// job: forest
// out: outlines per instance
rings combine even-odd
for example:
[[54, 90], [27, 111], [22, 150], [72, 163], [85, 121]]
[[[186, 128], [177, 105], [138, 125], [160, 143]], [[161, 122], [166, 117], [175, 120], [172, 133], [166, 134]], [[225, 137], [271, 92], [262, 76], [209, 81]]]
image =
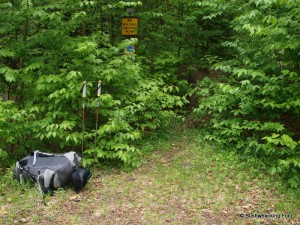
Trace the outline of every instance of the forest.
[[[115, 168], [124, 168], [129, 170], [140, 167], [144, 156], [150, 153], [143, 147], [149, 138], [157, 135], [154, 143], [160, 141], [160, 134], [173, 129], [175, 124], [183, 129], [191, 129], [202, 134], [202, 142], [211, 143], [229, 155], [236, 154], [243, 161], [262, 166], [264, 175], [281, 179], [289, 189], [296, 190], [300, 187], [300, 16], [300, 0], [164, 0], [131, 1], [105, 0], [0, 0], [0, 174], [5, 175], [17, 160], [37, 149], [47, 152], [61, 153], [73, 150], [83, 155], [83, 166], [94, 168], [110, 165]], [[134, 22], [133, 27], [126, 31], [122, 18]], [[97, 93], [98, 81], [101, 81], [101, 95]], [[199, 139], [191, 134], [190, 144]], [[82, 97], [83, 85], [86, 84], [86, 96]], [[0, 207], [0, 217], [4, 212]]]
[[[0, 94], [0, 160], [3, 166], [35, 149], [45, 149], [57, 152], [72, 150], [81, 151], [82, 129], [84, 125], [84, 165], [91, 165], [106, 161], [132, 166], [138, 165], [141, 152], [138, 145], [148, 133], [171, 123], [192, 119], [194, 125], [207, 131], [206, 139], [238, 152], [246, 157], [254, 157], [268, 165], [271, 174], [281, 174], [292, 187], [300, 187], [299, 119], [300, 113], [300, 25], [300, 5], [298, 0], [262, 0], [240, 1], [205, 0], [133, 1], [78, 0], [74, 1], [38, 0], [7, 1], [2, 0], [0, 6]], [[125, 17], [134, 17], [139, 19], [136, 36], [121, 36], [121, 20]], [[86, 124], [82, 124], [82, 105], [81, 90], [83, 81], [87, 81]], [[99, 129], [95, 129], [96, 109], [100, 101], [99, 120]], [[102, 80], [102, 95], [97, 97], [97, 81]], [[126, 53], [126, 46], [135, 46], [136, 54]], [[96, 147], [93, 141], [98, 136]], [[128, 7], [134, 10], [128, 13]]]

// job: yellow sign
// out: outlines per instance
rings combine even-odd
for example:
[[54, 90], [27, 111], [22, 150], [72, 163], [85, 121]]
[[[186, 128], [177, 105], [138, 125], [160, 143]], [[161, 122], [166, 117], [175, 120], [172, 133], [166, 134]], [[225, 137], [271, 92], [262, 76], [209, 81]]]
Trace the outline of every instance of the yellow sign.
[[138, 26], [138, 18], [131, 18], [125, 17], [127, 18], [121, 18], [121, 34], [124, 36], [134, 36], [138, 34], [137, 30]]

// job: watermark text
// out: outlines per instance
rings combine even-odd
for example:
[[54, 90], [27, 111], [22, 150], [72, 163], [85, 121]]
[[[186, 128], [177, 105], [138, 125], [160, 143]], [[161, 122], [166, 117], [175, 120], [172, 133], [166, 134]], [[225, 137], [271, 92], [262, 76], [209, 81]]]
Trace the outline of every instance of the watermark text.
[[258, 219], [260, 218], [265, 219], [263, 218], [268, 219], [290, 219], [294, 218], [292, 214], [271, 214], [273, 213], [269, 214], [263, 213], [262, 214], [256, 213], [242, 213], [238, 215], [242, 218], [253, 219]]

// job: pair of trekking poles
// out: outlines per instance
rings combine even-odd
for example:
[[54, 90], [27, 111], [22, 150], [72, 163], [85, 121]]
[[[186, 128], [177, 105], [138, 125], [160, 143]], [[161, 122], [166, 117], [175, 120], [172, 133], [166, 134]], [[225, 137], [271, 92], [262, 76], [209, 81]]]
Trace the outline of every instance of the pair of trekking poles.
[[[83, 158], [84, 146], [84, 141], [85, 123], [85, 112], [86, 104], [85, 100], [87, 96], [86, 92], [87, 88], [87, 86], [86, 81], [83, 82], [82, 91], [82, 151], [81, 153]], [[95, 143], [95, 148], [96, 150], [97, 142], [97, 137], [99, 118], [100, 98], [102, 85], [102, 84], [101, 80], [98, 81], [97, 92], [97, 97], [96, 114], [96, 127], [94, 145]]]

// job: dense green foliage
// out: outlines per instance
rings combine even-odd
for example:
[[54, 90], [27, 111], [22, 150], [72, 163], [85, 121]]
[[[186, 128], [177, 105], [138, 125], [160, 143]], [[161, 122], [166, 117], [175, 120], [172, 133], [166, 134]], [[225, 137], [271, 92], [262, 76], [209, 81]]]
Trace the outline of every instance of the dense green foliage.
[[[0, 105], [0, 131], [1, 141], [0, 145], [1, 161], [4, 162], [6, 156], [21, 155], [33, 149], [40, 149], [46, 151], [79, 150], [81, 145], [81, 93], [82, 81], [86, 79], [88, 88], [86, 130], [84, 137], [85, 153], [84, 164], [90, 164], [101, 159], [118, 159], [129, 166], [135, 164], [134, 158], [139, 154], [139, 150], [132, 146], [133, 142], [141, 138], [145, 130], [154, 129], [166, 123], [175, 116], [173, 108], [183, 106], [185, 100], [176, 95], [178, 88], [168, 85], [161, 79], [151, 77], [134, 55], [125, 55], [124, 50], [127, 45], [137, 44], [137, 39], [126, 40], [115, 43], [109, 34], [111, 26], [109, 18], [117, 12], [122, 16], [123, 8], [128, 3], [105, 4], [101, 1], [66, 1], [62, 4], [54, 1], [36, 1], [26, 0], [19, 3], [7, 1], [1, 5], [1, 23], [0, 56], [1, 92], [6, 93], [8, 99], [15, 99], [14, 102], [1, 100]], [[96, 86], [98, 79], [103, 81], [103, 93], [100, 98], [100, 127], [98, 131], [98, 146], [94, 148], [93, 141], [95, 136]], [[107, 16], [100, 13], [111, 9], [112, 14]]]
[[[134, 1], [130, 2], [101, 0], [85, 1], [80, 0], [59, 2], [54, 0], [23, 0], [19, 2], [2, 0], [0, 6], [0, 93], [5, 97], [0, 102], [0, 161], [4, 162], [9, 157], [16, 157], [36, 149], [56, 151], [76, 150], [80, 152], [82, 104], [80, 93], [82, 81], [86, 79], [88, 87], [86, 130], [84, 137], [85, 165], [104, 160], [116, 159], [127, 165], [135, 165], [140, 152], [136, 144], [147, 132], [167, 124], [179, 115], [187, 101], [185, 96], [195, 93], [199, 104], [194, 110], [195, 117], [202, 122], [206, 121], [207, 137], [230, 149], [235, 149], [247, 157], [251, 156], [265, 163], [270, 169], [271, 174], [279, 173], [287, 178], [290, 185], [296, 187], [300, 185], [299, 171], [300, 167], [299, 143], [300, 91], [300, 29], [300, 0], [254, 0], [246, 1], [202, 0]], [[128, 16], [125, 7], [135, 7], [134, 16], [139, 17], [139, 34], [137, 38], [126, 39], [120, 35], [120, 17]], [[100, 99], [100, 126], [97, 134], [98, 146], [94, 147], [95, 130], [96, 86], [98, 80], [103, 80], [103, 93]], [[192, 91], [189, 85], [205, 75], [211, 69], [220, 75], [218, 79], [203, 79]], [[123, 54], [127, 45], [137, 45], [137, 55]], [[193, 78], [200, 70], [202, 76]]]
[[281, 173], [288, 177], [290, 185], [296, 187], [300, 185], [299, 173], [300, 169], [299, 132], [300, 104], [300, 79], [299, 75], [300, 71], [300, 29], [299, 25], [300, 19], [300, 1], [260, 1], [256, 0], [241, 5], [237, 14], [231, 22], [231, 27], [236, 33], [231, 40], [226, 41], [222, 45], [230, 49], [235, 55], [228, 60], [222, 60], [213, 67], [225, 73], [227, 77], [218, 82], [206, 80], [199, 84], [200, 106], [194, 111], [199, 115], [210, 114], [210, 125], [213, 131], [207, 138], [215, 140], [227, 146], [231, 144], [245, 155], [258, 157], [269, 165], [271, 174]]

